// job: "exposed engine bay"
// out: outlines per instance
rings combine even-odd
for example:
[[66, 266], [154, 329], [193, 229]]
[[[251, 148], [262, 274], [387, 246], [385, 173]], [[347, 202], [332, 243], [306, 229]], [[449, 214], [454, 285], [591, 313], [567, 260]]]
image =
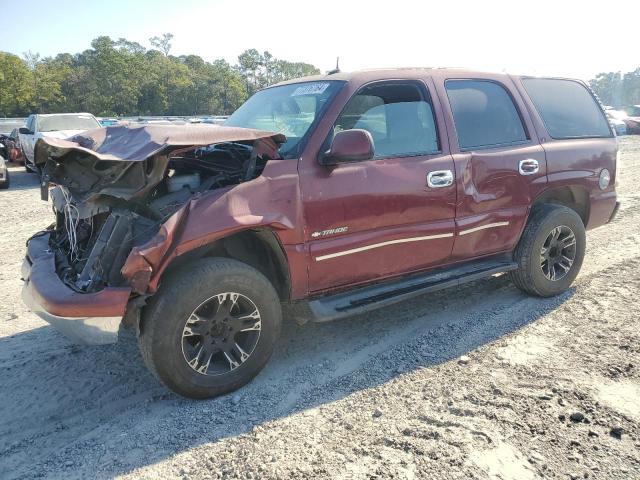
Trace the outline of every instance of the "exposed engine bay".
[[[141, 160], [113, 160], [101, 158], [82, 148], [67, 150], [48, 149], [43, 171], [44, 193], [49, 183], [56, 185], [50, 192], [56, 222], [47, 231], [51, 233], [49, 245], [55, 256], [56, 271], [61, 280], [70, 288], [77, 292], [96, 292], [107, 286], [121, 286], [127, 283], [120, 272], [132, 248], [145, 244], [157, 234], [161, 225], [192, 199], [214, 190], [253, 180], [261, 174], [267, 162], [277, 155], [277, 149], [261, 149], [259, 139], [218, 143], [202, 146], [171, 146]], [[87, 138], [74, 139], [79, 145]], [[126, 132], [120, 139], [126, 141]]]

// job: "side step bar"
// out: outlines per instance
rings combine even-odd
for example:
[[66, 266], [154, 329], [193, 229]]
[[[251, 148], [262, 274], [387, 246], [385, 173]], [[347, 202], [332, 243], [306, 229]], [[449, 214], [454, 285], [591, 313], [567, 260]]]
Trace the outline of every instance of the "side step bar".
[[330, 321], [366, 312], [426, 293], [460, 285], [464, 283], [488, 277], [495, 274], [514, 270], [519, 266], [513, 260], [511, 254], [505, 254], [468, 262], [454, 266], [435, 269], [428, 272], [363, 287], [346, 292], [326, 296], [309, 301], [308, 305], [311, 315], [311, 321], [320, 322]]

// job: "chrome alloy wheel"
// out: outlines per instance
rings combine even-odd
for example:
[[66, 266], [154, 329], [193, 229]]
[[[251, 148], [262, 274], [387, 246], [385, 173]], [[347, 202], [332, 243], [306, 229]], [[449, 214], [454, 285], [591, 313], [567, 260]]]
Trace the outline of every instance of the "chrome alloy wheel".
[[573, 231], [568, 226], [556, 226], [549, 234], [545, 240], [540, 252], [540, 263], [542, 271], [546, 278], [552, 281], [556, 281], [560, 280], [566, 276], [570, 270], [576, 258], [576, 239]]
[[261, 329], [261, 317], [256, 305], [247, 297], [239, 293], [227, 292], [214, 295], [206, 300], [193, 311], [186, 321], [182, 334], [182, 351], [185, 360], [190, 367], [197, 372], [204, 375], [221, 375], [236, 369], [250, 357], [258, 343]]

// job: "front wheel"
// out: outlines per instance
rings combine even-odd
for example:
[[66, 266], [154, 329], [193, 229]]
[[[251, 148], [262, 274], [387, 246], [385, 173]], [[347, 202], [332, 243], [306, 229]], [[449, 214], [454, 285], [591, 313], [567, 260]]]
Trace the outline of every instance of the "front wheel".
[[259, 272], [246, 264], [227, 258], [204, 258], [185, 266], [166, 280], [143, 313], [139, 341], [141, 352], [147, 366], [165, 385], [178, 394], [192, 398], [205, 398], [217, 396], [240, 388], [256, 376], [271, 356], [281, 325], [281, 310], [279, 298], [271, 283]]
[[518, 264], [518, 269], [510, 272], [511, 278], [517, 287], [527, 293], [542, 297], [555, 296], [567, 290], [572, 284], [579, 272], [584, 258], [586, 243], [585, 228], [581, 218], [575, 211], [561, 205], [545, 204], [537, 207], [532, 213], [514, 253], [514, 259]]

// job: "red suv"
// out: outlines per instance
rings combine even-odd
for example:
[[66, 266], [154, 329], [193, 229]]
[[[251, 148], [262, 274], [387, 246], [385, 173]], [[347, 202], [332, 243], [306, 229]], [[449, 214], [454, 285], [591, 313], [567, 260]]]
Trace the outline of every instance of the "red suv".
[[86, 343], [113, 343], [121, 325], [137, 328], [143, 359], [161, 381], [178, 394], [196, 398], [215, 396], [241, 387], [265, 367], [281, 328], [282, 304], [289, 303], [298, 320], [328, 321], [360, 313], [427, 292], [507, 271], [518, 289], [542, 297], [563, 293], [577, 277], [585, 252], [585, 230], [607, 224], [617, 212], [615, 186], [617, 142], [601, 107], [585, 83], [570, 79], [522, 77], [448, 69], [409, 69], [337, 73], [285, 82], [256, 93], [228, 119], [225, 126], [117, 126], [87, 131], [68, 140], [44, 138], [35, 145], [35, 163], [43, 169], [43, 196], [52, 195], [56, 224], [30, 238], [23, 270], [23, 297], [32, 310], [68, 335]]

